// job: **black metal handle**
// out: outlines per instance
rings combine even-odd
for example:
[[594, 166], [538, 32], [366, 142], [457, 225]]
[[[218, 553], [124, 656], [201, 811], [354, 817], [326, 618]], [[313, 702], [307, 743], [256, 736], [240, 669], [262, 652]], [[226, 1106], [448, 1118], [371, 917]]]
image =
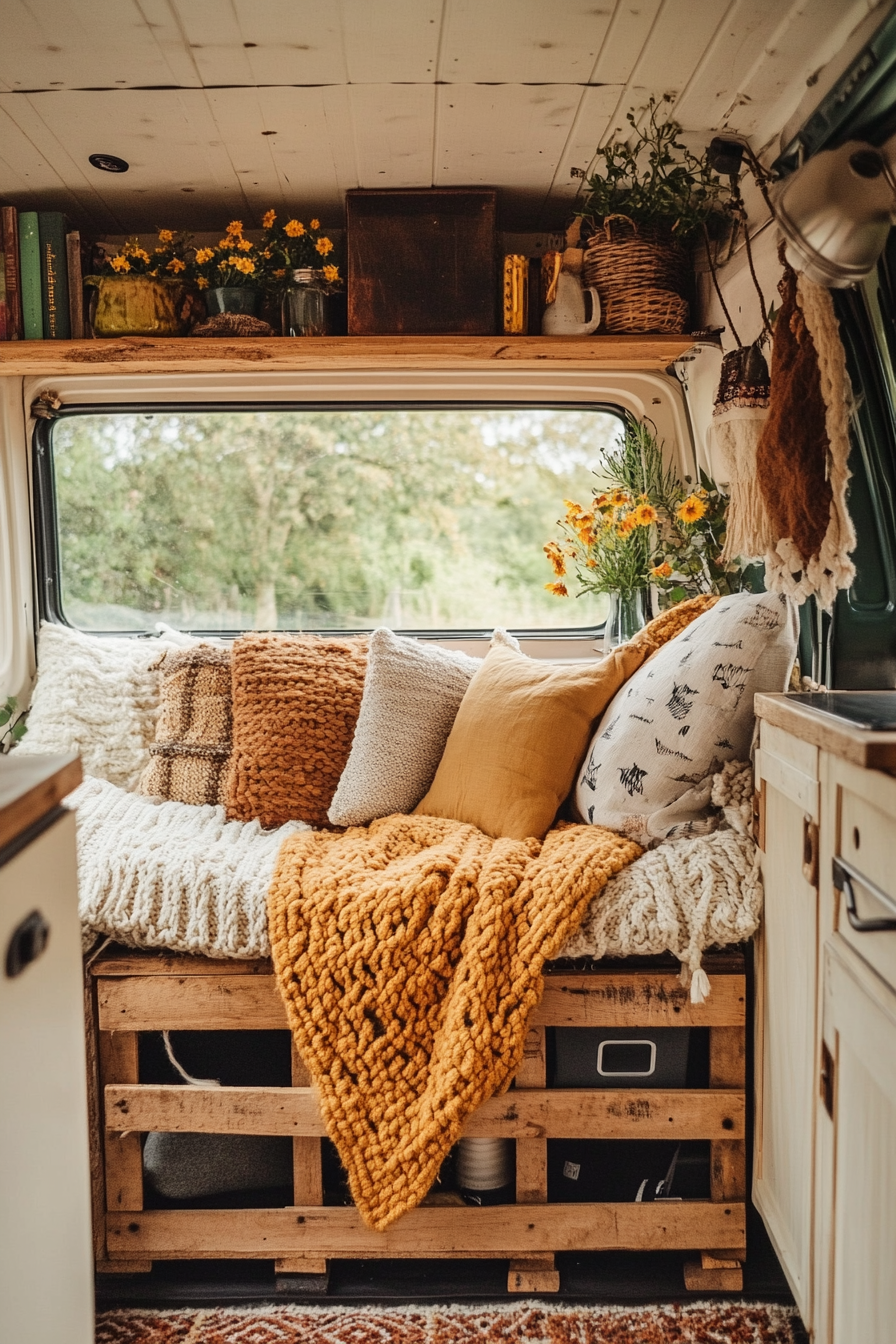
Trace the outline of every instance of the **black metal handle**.
[[[839, 856], [832, 860], [833, 881], [835, 888], [844, 894], [847, 916], [850, 926], [857, 932], [879, 932], [896, 930], [896, 902], [871, 880], [859, 872]], [[892, 918], [864, 919], [858, 914], [853, 881], [859, 882], [871, 892], [875, 899], [894, 912]]]
[[15, 978], [43, 953], [49, 940], [50, 928], [40, 911], [34, 910], [18, 925], [11, 935], [7, 948], [5, 962], [6, 977]]

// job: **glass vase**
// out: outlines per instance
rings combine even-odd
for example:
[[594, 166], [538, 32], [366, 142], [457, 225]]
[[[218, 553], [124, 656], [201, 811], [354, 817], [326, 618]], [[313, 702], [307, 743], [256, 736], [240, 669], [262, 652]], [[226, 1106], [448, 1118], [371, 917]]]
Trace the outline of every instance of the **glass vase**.
[[327, 334], [326, 293], [319, 287], [317, 274], [311, 267], [293, 270], [290, 288], [285, 292], [282, 302], [282, 330], [284, 336], [323, 336]]
[[245, 314], [255, 317], [261, 298], [261, 290], [254, 286], [227, 286], [208, 289], [205, 293], [205, 299], [207, 310], [209, 316], [225, 313]]
[[628, 593], [609, 593], [610, 608], [604, 629], [604, 648], [609, 650], [627, 642], [645, 626], [647, 621], [644, 589]]

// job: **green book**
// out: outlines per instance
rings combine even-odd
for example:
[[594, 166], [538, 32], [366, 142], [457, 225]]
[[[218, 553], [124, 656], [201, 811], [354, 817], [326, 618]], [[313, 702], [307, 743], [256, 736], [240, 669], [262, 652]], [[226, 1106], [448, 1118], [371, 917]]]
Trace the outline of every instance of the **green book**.
[[23, 339], [42, 339], [44, 334], [41, 283], [41, 264], [38, 217], [37, 212], [21, 212], [19, 216], [19, 234], [23, 328]]
[[43, 334], [45, 339], [69, 339], [71, 334], [69, 299], [67, 251], [65, 218], [61, 212], [40, 212], [38, 216], [40, 250]]

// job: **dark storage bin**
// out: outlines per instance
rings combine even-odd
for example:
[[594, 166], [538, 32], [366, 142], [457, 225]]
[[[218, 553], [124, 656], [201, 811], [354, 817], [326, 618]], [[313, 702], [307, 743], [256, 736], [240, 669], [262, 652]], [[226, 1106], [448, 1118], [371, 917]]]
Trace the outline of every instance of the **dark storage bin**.
[[677, 1027], [652, 1029], [580, 1028], [557, 1027], [555, 1031], [553, 1086], [563, 1088], [674, 1088], [686, 1086], [690, 1029]]

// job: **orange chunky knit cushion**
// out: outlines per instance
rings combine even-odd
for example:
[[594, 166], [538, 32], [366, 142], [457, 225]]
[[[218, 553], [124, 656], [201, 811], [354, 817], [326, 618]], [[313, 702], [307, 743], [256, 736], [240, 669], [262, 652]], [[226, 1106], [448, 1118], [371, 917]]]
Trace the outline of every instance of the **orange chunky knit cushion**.
[[328, 809], [349, 754], [361, 701], [367, 657], [367, 639], [338, 640], [251, 633], [234, 642], [232, 656], [233, 717], [233, 754], [227, 801], [227, 818], [245, 821], [257, 819], [266, 827], [276, 827], [289, 820], [302, 820], [313, 826], [327, 826]]

